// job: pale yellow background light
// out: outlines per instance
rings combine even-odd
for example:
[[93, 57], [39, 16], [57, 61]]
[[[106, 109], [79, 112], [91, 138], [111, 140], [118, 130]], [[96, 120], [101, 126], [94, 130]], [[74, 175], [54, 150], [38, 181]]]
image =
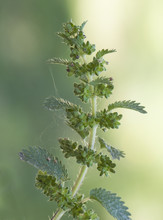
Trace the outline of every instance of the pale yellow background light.
[[[148, 114], [143, 115], [133, 111], [125, 110], [121, 110], [124, 116], [119, 130], [109, 132], [104, 136], [111, 144], [123, 149], [126, 153], [126, 158], [119, 162], [116, 174], [109, 179], [103, 178], [102, 184], [109, 190], [116, 192], [125, 200], [131, 211], [133, 220], [163, 220], [163, 174], [162, 170], [163, 164], [163, 121], [162, 117], [163, 113], [163, 52], [163, 1], [156, 0], [132, 1], [127, 0], [123, 1], [119, 0], [83, 0], [75, 2], [75, 14], [73, 19], [78, 23], [88, 20], [85, 30], [87, 36], [91, 43], [97, 44], [97, 49], [107, 48], [111, 49], [116, 47], [117, 53], [106, 56], [110, 63], [106, 75], [114, 78], [115, 91], [114, 91], [110, 101], [121, 100], [136, 100], [146, 107]], [[102, 209], [101, 214], [103, 220], [113, 219]], [[100, 179], [98, 179], [97, 187], [101, 184]], [[107, 105], [106, 101], [103, 105]]]

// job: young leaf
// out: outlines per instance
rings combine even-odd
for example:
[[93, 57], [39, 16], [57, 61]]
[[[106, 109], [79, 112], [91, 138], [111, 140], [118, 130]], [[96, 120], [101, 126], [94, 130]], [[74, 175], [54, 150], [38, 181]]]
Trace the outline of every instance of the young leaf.
[[81, 25], [80, 28], [81, 32], [85, 26], [87, 22], [88, 21], [84, 21]]
[[66, 59], [58, 58], [54, 57], [54, 58], [47, 60], [47, 63], [52, 64], [57, 64], [68, 65], [70, 61], [69, 61]]
[[108, 108], [109, 111], [116, 108], [124, 108], [131, 109], [137, 111], [141, 113], [147, 113], [144, 109], [145, 107], [144, 106], [140, 106], [140, 103], [135, 103], [137, 102], [129, 100], [127, 101], [119, 101], [109, 105]]
[[105, 143], [105, 141], [101, 138], [99, 136], [99, 141], [101, 148], [106, 148], [111, 155], [112, 157], [112, 159], [116, 159], [120, 160], [120, 157], [124, 157], [124, 155], [125, 155], [123, 151], [120, 151], [120, 150], [113, 147]]
[[53, 176], [58, 180], [61, 181], [61, 180], [64, 181], [68, 179], [68, 176], [67, 171], [65, 168], [58, 159], [59, 158], [54, 158], [52, 154], [50, 154], [47, 150], [40, 147], [29, 147], [29, 149], [28, 150], [24, 149], [19, 153], [20, 159], [32, 165], [36, 168], [40, 170], [48, 172], [46, 173]]
[[53, 96], [51, 97], [46, 98], [43, 104], [47, 109], [53, 111], [61, 109], [72, 108], [76, 107], [76, 105], [68, 101], [61, 98], [57, 98]]
[[109, 50], [107, 49], [103, 49], [101, 50], [96, 53], [96, 58], [99, 59], [105, 55], [109, 53], [112, 53], [117, 51], [114, 49]]
[[90, 192], [90, 198], [95, 200], [99, 202], [110, 214], [111, 215], [118, 220], [130, 220], [132, 219], [128, 216], [132, 215], [126, 210], [128, 209], [125, 205], [124, 207], [124, 203], [119, 196], [118, 198], [115, 193], [111, 193], [110, 191], [106, 191], [105, 189], [100, 188], [96, 189], [98, 188], [94, 189], [93, 188]]
[[105, 84], [110, 85], [112, 80], [111, 78], [102, 77], [98, 77], [98, 78], [94, 80], [89, 83], [90, 84], [94, 86], [98, 85], [99, 84]]

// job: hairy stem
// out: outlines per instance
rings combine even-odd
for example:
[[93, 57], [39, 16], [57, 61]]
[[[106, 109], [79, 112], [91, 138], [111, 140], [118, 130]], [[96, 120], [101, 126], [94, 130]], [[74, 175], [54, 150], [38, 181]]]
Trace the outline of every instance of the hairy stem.
[[64, 215], [65, 211], [60, 208], [61, 209], [58, 209], [51, 219], [52, 220], [60, 220], [63, 215]]
[[82, 167], [79, 172], [79, 174], [73, 186], [72, 191], [72, 195], [75, 196], [83, 182], [88, 169], [88, 167], [86, 166], [82, 166]]
[[[78, 191], [83, 182], [87, 172], [88, 168], [87, 166], [82, 166], [81, 170], [80, 171], [77, 179], [73, 186], [72, 191], [72, 195], [75, 196], [75, 195]], [[90, 134], [89, 138], [88, 147], [92, 149], [92, 150], [94, 149], [96, 134], [97, 129], [98, 125], [97, 124], [93, 124], [95, 125], [90, 129]], [[97, 99], [97, 97], [95, 96], [91, 98], [91, 104], [92, 112], [92, 116], [96, 116]], [[91, 79], [92, 81], [92, 78], [94, 77], [90, 76]], [[92, 85], [92, 89], [94, 89], [93, 87]]]
[[[88, 170], [88, 167], [86, 166], [82, 166], [79, 172], [79, 174], [72, 188], [72, 194], [74, 197], [80, 188], [83, 182]], [[98, 126], [96, 124], [91, 128], [90, 133], [89, 139], [89, 143], [88, 147], [92, 149], [94, 149], [95, 142], [96, 132]], [[61, 209], [59, 209], [54, 215], [51, 220], [60, 220], [63, 215], [64, 215], [65, 211]], [[96, 97], [95, 97], [91, 99], [92, 107], [92, 115], [95, 116], [96, 114]]]
[[[72, 195], [75, 196], [75, 195], [78, 191], [80, 188], [80, 187], [82, 184], [86, 175], [88, 168], [87, 166], [82, 166], [82, 168], [81, 168], [78, 176], [76, 181], [73, 186], [72, 191]], [[89, 143], [88, 147], [92, 149], [94, 149], [95, 141], [97, 126], [98, 125], [94, 125], [90, 132], [90, 136]]]

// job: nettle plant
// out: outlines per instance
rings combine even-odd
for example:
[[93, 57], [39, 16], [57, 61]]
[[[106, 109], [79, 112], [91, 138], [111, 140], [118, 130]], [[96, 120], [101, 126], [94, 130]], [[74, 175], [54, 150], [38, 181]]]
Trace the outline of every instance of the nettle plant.
[[[87, 22], [83, 22], [81, 26], [76, 25], [71, 21], [63, 24], [63, 32], [57, 33], [70, 48], [70, 59], [55, 58], [48, 60], [48, 63], [65, 65], [69, 77], [73, 76], [78, 79], [78, 83], [74, 82], [74, 93], [82, 102], [90, 105], [90, 112], [83, 111], [81, 106], [72, 103], [61, 98], [49, 97], [44, 101], [44, 106], [51, 111], [64, 110], [66, 119], [65, 121], [68, 126], [78, 133], [81, 139], [80, 144], [68, 138], [59, 138], [58, 142], [61, 150], [66, 158], [75, 157], [77, 163], [81, 165], [79, 173], [72, 187], [69, 187], [69, 177], [64, 165], [55, 157], [45, 149], [41, 147], [29, 147], [29, 149], [25, 149], [20, 152], [20, 159], [34, 166], [39, 170], [36, 179], [35, 185], [48, 197], [50, 201], [55, 201], [58, 208], [51, 218], [51, 220], [59, 220], [66, 212], [74, 219], [88, 219], [95, 220], [100, 219], [92, 209], [87, 208], [87, 203], [94, 200], [100, 203], [112, 216], [118, 220], [131, 220], [131, 215], [123, 201], [116, 194], [101, 188], [90, 189], [89, 197], [85, 198], [85, 194], [80, 194], [79, 190], [83, 182], [89, 167], [90, 169], [94, 164], [100, 176], [108, 176], [112, 173], [115, 173], [115, 169], [116, 165], [114, 161], [124, 157], [124, 152], [111, 146], [102, 138], [97, 135], [97, 129], [98, 127], [105, 132], [109, 129], [118, 129], [123, 115], [113, 111], [118, 108], [125, 108], [134, 110], [142, 113], [146, 113], [144, 107], [134, 101], [118, 101], [108, 105], [108, 107], [102, 110], [97, 110], [97, 99], [103, 97], [107, 99], [112, 93], [114, 87], [112, 77], [107, 77], [101, 76], [101, 72], [106, 71], [106, 66], [108, 62], [104, 60], [103, 56], [115, 52], [115, 50], [102, 49], [94, 54], [92, 61], [88, 61], [89, 57], [95, 50], [95, 45], [85, 40], [86, 37], [82, 30]], [[96, 140], [97, 143], [95, 148]]]

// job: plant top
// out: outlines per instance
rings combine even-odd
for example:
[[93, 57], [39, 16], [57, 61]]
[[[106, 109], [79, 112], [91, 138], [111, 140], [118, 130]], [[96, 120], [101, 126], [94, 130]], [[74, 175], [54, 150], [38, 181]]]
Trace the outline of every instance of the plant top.
[[[75, 25], [71, 20], [63, 25], [63, 31], [57, 34], [70, 49], [70, 59], [56, 58], [48, 59], [48, 64], [59, 64], [64, 65], [68, 76], [77, 78], [77, 82], [74, 83], [74, 93], [83, 103], [87, 103], [90, 107], [90, 112], [83, 111], [82, 107], [62, 98], [48, 97], [44, 102], [44, 106], [51, 111], [64, 110], [66, 119], [65, 123], [81, 137], [79, 143], [68, 138], [59, 138], [58, 144], [65, 158], [75, 158], [77, 163], [81, 165], [79, 173], [72, 187], [68, 186], [69, 177], [68, 172], [65, 167], [59, 159], [51, 154], [45, 149], [41, 147], [29, 147], [28, 150], [22, 150], [19, 155], [21, 159], [34, 166], [39, 170], [36, 179], [36, 187], [40, 189], [48, 197], [50, 201], [55, 201], [58, 208], [51, 218], [51, 220], [59, 220], [65, 214], [71, 215], [73, 219], [97, 220], [100, 219], [94, 210], [87, 208], [88, 201], [96, 201], [102, 205], [116, 220], [130, 220], [131, 216], [126, 206], [118, 195], [100, 187], [90, 190], [90, 195], [86, 199], [84, 194], [78, 193], [83, 182], [89, 167], [94, 166], [99, 172], [99, 176], [108, 176], [116, 172], [116, 160], [119, 160], [125, 156], [124, 152], [112, 146], [97, 134], [97, 128], [101, 129], [105, 132], [111, 129], [118, 129], [120, 125], [120, 121], [123, 116], [114, 110], [120, 108], [124, 108], [133, 110], [142, 113], [146, 113], [143, 106], [136, 102], [131, 100], [117, 101], [108, 105], [104, 110], [97, 110], [97, 100], [103, 98], [108, 99], [112, 93], [114, 88], [113, 83], [113, 79], [111, 76], [107, 77], [102, 76], [101, 72], [106, 71], [106, 67], [109, 63], [104, 58], [105, 55], [115, 52], [115, 49], [103, 49], [96, 52], [95, 45], [87, 41], [83, 29], [86, 23], [85, 21], [79, 26]], [[91, 54], [95, 53], [91, 61], [89, 61], [88, 56], [93, 55]], [[98, 146], [95, 148], [96, 141]]]

